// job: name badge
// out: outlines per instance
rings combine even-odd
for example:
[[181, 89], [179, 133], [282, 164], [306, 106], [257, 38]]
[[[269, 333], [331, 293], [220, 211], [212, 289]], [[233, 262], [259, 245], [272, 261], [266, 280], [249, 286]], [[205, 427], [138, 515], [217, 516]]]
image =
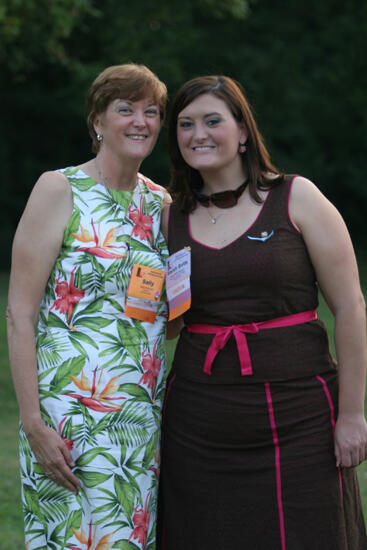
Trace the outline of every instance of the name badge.
[[191, 304], [191, 290], [190, 286], [191, 264], [191, 250], [189, 246], [184, 248], [169, 257], [166, 264], [166, 290], [169, 306], [169, 321], [179, 316], [190, 308]]
[[158, 306], [162, 291], [165, 274], [166, 273], [162, 270], [136, 264], [134, 264], [127, 293], [125, 312], [126, 315], [137, 320], [154, 323]]

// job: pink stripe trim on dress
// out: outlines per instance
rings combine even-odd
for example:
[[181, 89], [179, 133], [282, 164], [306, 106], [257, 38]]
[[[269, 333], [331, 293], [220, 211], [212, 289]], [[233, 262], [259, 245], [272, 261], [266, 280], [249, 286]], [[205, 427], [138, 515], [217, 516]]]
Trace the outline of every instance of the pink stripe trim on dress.
[[286, 550], [285, 530], [284, 519], [283, 503], [282, 499], [281, 478], [280, 455], [279, 443], [278, 439], [273, 405], [270, 388], [270, 384], [265, 382], [265, 388], [267, 400], [271, 429], [272, 429], [273, 440], [275, 451], [276, 484], [277, 488], [277, 498], [279, 518], [280, 527], [281, 545], [282, 550]]
[[291, 183], [290, 184], [288, 197], [287, 206], [287, 211], [288, 219], [293, 228], [297, 231], [298, 234], [301, 234], [301, 232], [298, 227], [294, 224], [290, 214], [290, 202], [291, 194], [293, 187], [294, 182], [297, 176], [298, 178], [299, 176], [297, 173], [292, 179]]
[[[316, 377], [321, 383], [329, 405], [330, 411], [330, 418], [332, 429], [333, 435], [334, 437], [335, 429], [335, 411], [333, 403], [329, 389], [328, 389], [326, 381], [320, 376], [316, 376]], [[342, 481], [341, 468], [339, 465], [338, 468], [339, 484], [340, 488], [341, 498], [343, 498], [343, 488]]]
[[169, 205], [168, 208], [167, 226], [167, 239], [166, 237], [167, 248], [169, 245], [169, 232], [171, 217], [171, 205]]

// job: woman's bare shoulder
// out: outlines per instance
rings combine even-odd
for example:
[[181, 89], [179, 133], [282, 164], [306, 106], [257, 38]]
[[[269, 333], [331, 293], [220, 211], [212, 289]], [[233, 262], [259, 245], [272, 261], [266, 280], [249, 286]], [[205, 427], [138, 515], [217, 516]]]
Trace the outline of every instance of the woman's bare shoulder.
[[56, 171], [46, 171], [40, 175], [33, 189], [42, 192], [40, 191], [50, 194], [58, 194], [67, 192], [71, 192], [70, 184], [66, 176], [62, 172]]

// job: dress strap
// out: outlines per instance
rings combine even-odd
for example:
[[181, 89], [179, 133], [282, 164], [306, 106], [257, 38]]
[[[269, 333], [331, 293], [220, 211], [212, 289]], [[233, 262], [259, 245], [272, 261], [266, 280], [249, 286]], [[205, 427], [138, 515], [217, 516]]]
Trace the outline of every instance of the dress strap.
[[285, 327], [309, 322], [317, 319], [317, 310], [308, 311], [281, 317], [265, 321], [240, 325], [225, 326], [205, 324], [190, 324], [185, 327], [190, 333], [216, 334], [207, 352], [203, 369], [206, 374], [212, 375], [212, 365], [215, 358], [219, 351], [223, 349], [232, 334], [235, 336], [240, 363], [242, 376], [253, 374], [251, 360], [246, 337], [246, 333], [257, 334], [259, 330]]

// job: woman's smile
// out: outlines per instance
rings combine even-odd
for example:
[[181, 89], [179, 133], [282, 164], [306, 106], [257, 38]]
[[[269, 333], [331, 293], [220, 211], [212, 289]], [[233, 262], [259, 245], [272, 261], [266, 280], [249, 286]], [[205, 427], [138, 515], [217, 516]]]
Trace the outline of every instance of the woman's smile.
[[245, 128], [236, 121], [225, 102], [210, 94], [203, 94], [190, 103], [179, 113], [177, 125], [177, 140], [182, 155], [187, 164], [198, 170], [219, 170], [230, 165], [241, 168], [241, 162], [238, 150], [240, 140], [246, 138]]

